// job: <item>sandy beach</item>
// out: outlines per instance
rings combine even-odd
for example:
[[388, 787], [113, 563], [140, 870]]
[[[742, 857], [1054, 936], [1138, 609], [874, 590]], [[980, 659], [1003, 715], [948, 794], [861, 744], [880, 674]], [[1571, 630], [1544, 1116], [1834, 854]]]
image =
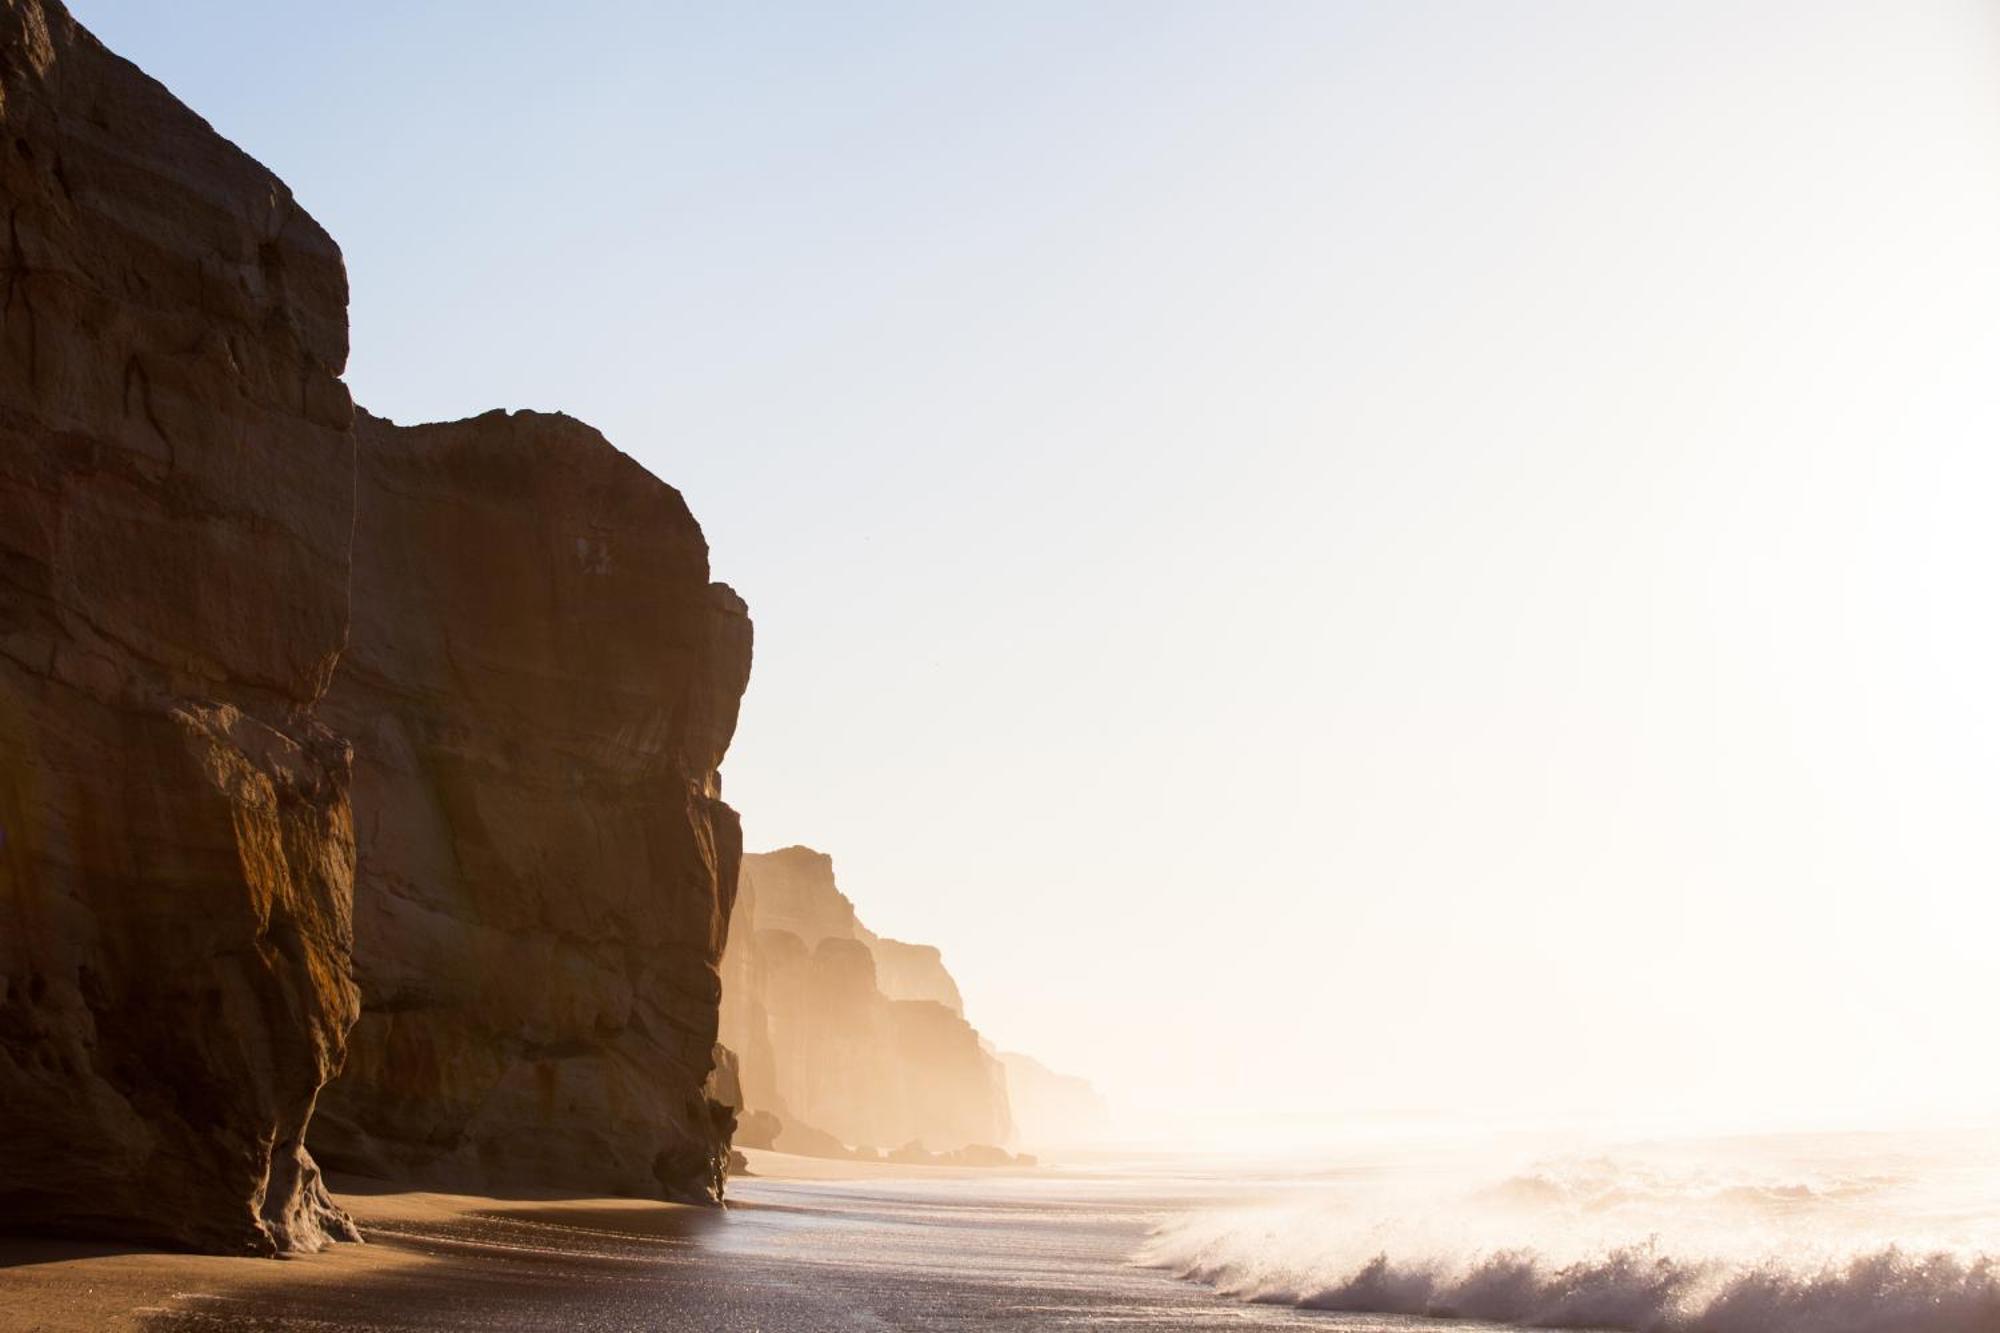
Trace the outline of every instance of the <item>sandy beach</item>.
[[12, 1333], [131, 1329], [162, 1333], [289, 1328], [324, 1330], [695, 1329], [759, 1333], [827, 1329], [1325, 1327], [1326, 1317], [1241, 1306], [1127, 1261], [1156, 1219], [1182, 1202], [1172, 1182], [1113, 1173], [1009, 1172], [838, 1162], [753, 1152], [754, 1176], [732, 1181], [730, 1206], [721, 1211], [630, 1199], [499, 1198], [388, 1190], [354, 1178], [335, 1180], [336, 1194], [363, 1228], [367, 1242], [285, 1261], [158, 1253], [39, 1240], [9, 1240], [0, 1249], [0, 1327]]

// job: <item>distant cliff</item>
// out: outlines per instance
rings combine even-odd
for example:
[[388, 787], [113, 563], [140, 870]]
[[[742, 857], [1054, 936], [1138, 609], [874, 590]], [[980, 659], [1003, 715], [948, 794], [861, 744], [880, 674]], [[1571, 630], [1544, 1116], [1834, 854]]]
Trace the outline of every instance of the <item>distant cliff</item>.
[[340, 251], [279, 181], [134, 67], [108, 53], [53, 0], [0, 3], [0, 790], [0, 1225], [252, 1253], [309, 1250], [354, 1232], [320, 1186], [307, 1141], [341, 1163], [402, 1180], [695, 1196], [706, 1194], [728, 1121], [705, 1098], [717, 1009], [717, 962], [737, 876], [738, 833], [716, 777], [749, 665], [750, 627], [740, 600], [709, 580], [704, 539], [679, 496], [576, 421], [524, 413], [407, 430], [355, 415], [345, 386], [346, 282]]
[[700, 1197], [726, 1144], [700, 1092], [715, 1040], [718, 956], [737, 874], [740, 835], [717, 778], [750, 667], [751, 628], [740, 598], [709, 580], [706, 542], [681, 497], [586, 426], [560, 415], [491, 413], [468, 421], [403, 428], [365, 416], [360, 420], [352, 633], [322, 711], [355, 745], [353, 796], [359, 852], [354, 952], [365, 1005], [342, 1076], [327, 1089], [313, 1127], [312, 1148], [329, 1167], [462, 1189], [528, 1185]]
[[880, 938], [865, 928], [835, 881], [830, 857], [796, 846], [772, 853], [746, 855], [723, 966], [722, 1041], [738, 1054], [746, 1109], [775, 1116], [782, 1126], [775, 1146], [796, 1151], [826, 1150], [837, 1145], [885, 1150], [917, 1143], [930, 1152], [1007, 1143], [1014, 1135], [1003, 1070], [962, 1015], [958, 992], [935, 949]]
[[1006, 1072], [1009, 1097], [1020, 1142], [1038, 1151], [1103, 1141], [1111, 1129], [1108, 1109], [1104, 1099], [1087, 1079], [1055, 1072], [1032, 1057], [1011, 1051], [998, 1055]]
[[931, 1001], [942, 1005], [956, 1014], [963, 1015], [963, 1003], [955, 981], [944, 966], [940, 951], [934, 946], [913, 944], [874, 935], [863, 927], [858, 935], [868, 946], [875, 964], [878, 988], [892, 1000]]
[[891, 1000], [933, 1000], [962, 1015], [962, 998], [936, 947], [905, 942], [878, 936], [862, 924], [851, 901], [834, 885], [830, 856], [797, 847], [753, 856], [746, 869], [754, 863], [757, 882], [756, 928], [791, 933], [810, 945], [826, 938], [855, 939], [866, 943], [876, 964], [878, 988]]

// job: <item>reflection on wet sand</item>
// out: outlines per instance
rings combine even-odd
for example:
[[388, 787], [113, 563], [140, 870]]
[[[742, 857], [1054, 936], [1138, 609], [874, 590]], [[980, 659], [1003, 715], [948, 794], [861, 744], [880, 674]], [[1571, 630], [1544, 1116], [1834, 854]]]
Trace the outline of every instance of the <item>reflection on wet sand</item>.
[[725, 1333], [834, 1329], [1327, 1328], [1326, 1315], [1238, 1305], [1127, 1260], [1163, 1215], [1216, 1192], [1216, 1185], [1132, 1174], [991, 1174], [912, 1171], [896, 1178], [738, 1181], [728, 1210], [703, 1210], [636, 1200], [497, 1199], [372, 1191], [350, 1180], [341, 1198], [362, 1219], [368, 1243], [285, 1263], [136, 1254], [59, 1257], [53, 1249], [21, 1267], [0, 1270], [0, 1308], [33, 1314], [24, 1327], [47, 1329], [126, 1327], [149, 1333], [220, 1333], [306, 1327], [318, 1330], [714, 1330]]

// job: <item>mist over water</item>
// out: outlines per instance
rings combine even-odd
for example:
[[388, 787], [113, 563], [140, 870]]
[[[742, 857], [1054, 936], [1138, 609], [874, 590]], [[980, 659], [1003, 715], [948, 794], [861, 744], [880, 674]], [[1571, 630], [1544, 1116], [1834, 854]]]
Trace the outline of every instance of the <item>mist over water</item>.
[[1448, 1146], [1383, 1150], [1316, 1177], [1273, 1180], [1261, 1199], [1192, 1211], [1158, 1228], [1138, 1260], [1248, 1301], [1351, 1314], [1432, 1316], [1528, 1327], [1614, 1329], [1666, 1333], [1989, 1333], [2000, 1328], [2000, 1203], [1989, 1187], [2000, 1161], [2000, 1137], [1990, 1132], [1933, 1131], [1901, 1134], [1793, 1135], [1612, 1144], [1587, 1149], [1510, 1154]]

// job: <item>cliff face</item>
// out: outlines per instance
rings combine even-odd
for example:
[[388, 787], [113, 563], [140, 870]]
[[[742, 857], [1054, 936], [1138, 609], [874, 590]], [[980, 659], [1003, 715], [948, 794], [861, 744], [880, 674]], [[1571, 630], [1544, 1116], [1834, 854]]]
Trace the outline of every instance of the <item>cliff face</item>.
[[753, 856], [757, 888], [756, 928], [787, 932], [812, 945], [828, 937], [859, 940], [867, 944], [875, 964], [877, 988], [889, 999], [935, 1001], [962, 1015], [962, 998], [936, 947], [904, 942], [876, 935], [859, 920], [851, 900], [836, 887], [830, 856], [800, 846]]
[[399, 1179], [706, 1195], [727, 1118], [707, 1100], [721, 941], [737, 873], [738, 830], [716, 781], [749, 664], [749, 623], [735, 595], [708, 582], [706, 545], [679, 496], [573, 420], [524, 414], [404, 430], [356, 416], [344, 385], [346, 282], [340, 252], [277, 180], [132, 66], [105, 51], [52, 0], [0, 0], [0, 786], [0, 1225], [267, 1255], [352, 1236], [303, 1146], [323, 1084], [347, 1063], [311, 1133], [344, 1163]]
[[1111, 1129], [1108, 1108], [1099, 1092], [1085, 1079], [1056, 1072], [1029, 1056], [1005, 1051], [999, 1056], [1006, 1073], [1010, 1103], [1021, 1142], [1037, 1150], [1091, 1143], [1104, 1139]]
[[776, 1146], [807, 1151], [826, 1135], [850, 1147], [895, 1148], [914, 1142], [934, 1151], [1009, 1141], [1011, 1129], [1004, 1074], [960, 1012], [957, 989], [934, 949], [879, 938], [865, 928], [835, 883], [830, 858], [802, 847], [746, 856], [723, 968], [722, 1040], [741, 1057], [740, 1078], [746, 1110], [772, 1113], [784, 1125]]
[[859, 936], [868, 946], [876, 967], [877, 987], [891, 1000], [929, 1001], [941, 1005], [956, 1015], [963, 1016], [963, 1003], [955, 981], [944, 966], [940, 951], [934, 946], [914, 944], [878, 936], [862, 928]]
[[346, 750], [317, 714], [346, 633], [352, 445], [349, 396], [338, 378], [346, 357], [345, 276], [339, 250], [275, 179], [131, 65], [109, 54], [50, 0], [0, 0], [0, 204], [6, 209], [0, 333], [0, 1221], [39, 1229], [121, 1234], [172, 1244], [251, 1252], [314, 1248], [348, 1228], [320, 1189], [300, 1137], [357, 1009], [348, 967], [352, 847]]
[[466, 1188], [531, 1185], [692, 1198], [708, 1191], [719, 1128], [702, 1093], [716, 1035], [717, 965], [737, 877], [740, 837], [736, 815], [720, 801], [718, 771], [749, 671], [751, 629], [741, 600], [709, 579], [706, 542], [680, 496], [585, 426], [562, 416], [493, 413], [464, 422], [407, 428], [361, 419], [352, 635], [324, 711], [355, 746], [354, 798], [360, 854], [355, 902], [356, 968], [366, 1002], [342, 1077], [328, 1089], [313, 1131], [314, 1148], [329, 1165], [395, 1179]]

